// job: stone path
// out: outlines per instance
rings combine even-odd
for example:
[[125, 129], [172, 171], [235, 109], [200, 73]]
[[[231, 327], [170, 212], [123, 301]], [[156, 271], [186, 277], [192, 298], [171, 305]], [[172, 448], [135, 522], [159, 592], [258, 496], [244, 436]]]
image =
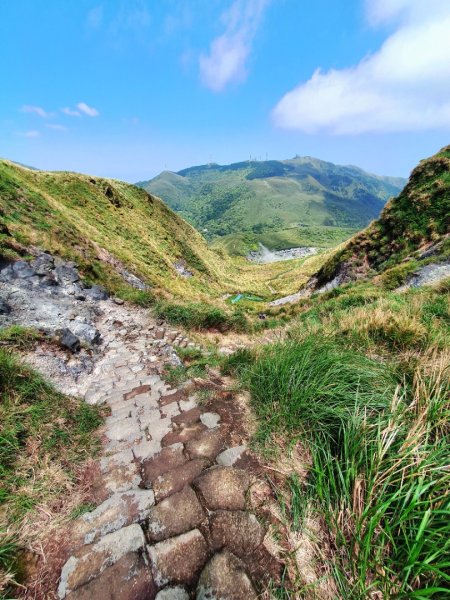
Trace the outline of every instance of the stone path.
[[192, 383], [172, 390], [162, 378], [164, 360], [173, 355], [172, 342], [189, 342], [163, 327], [140, 327], [134, 329], [132, 340], [126, 336], [110, 344], [107, 359], [98, 365], [84, 399], [91, 404], [106, 403], [111, 410], [104, 427], [104, 445], [94, 492], [100, 503], [93, 511], [83, 515], [74, 523], [72, 534], [74, 551], [63, 567], [58, 590], [59, 598], [71, 600], [185, 600], [191, 598], [202, 600], [251, 600], [257, 598], [258, 558], [265, 535], [265, 528], [247, 508], [249, 491], [255, 480], [249, 471], [233, 466], [246, 450], [245, 446], [226, 447], [226, 432], [218, 413], [203, 410]]

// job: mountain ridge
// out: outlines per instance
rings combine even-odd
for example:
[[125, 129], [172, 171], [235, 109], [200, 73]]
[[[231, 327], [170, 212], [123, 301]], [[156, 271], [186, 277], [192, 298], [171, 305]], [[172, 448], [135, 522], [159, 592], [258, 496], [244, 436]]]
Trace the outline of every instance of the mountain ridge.
[[[405, 182], [402, 178], [375, 175], [367, 173], [359, 167], [338, 165], [311, 157], [295, 157], [287, 160], [253, 161], [243, 161], [226, 165], [211, 164], [188, 167], [177, 172], [164, 171], [150, 180], [135, 184], [158, 196], [205, 235], [210, 241], [230, 234], [250, 233], [264, 237], [259, 240], [266, 245], [265, 234], [298, 228], [313, 227], [342, 227], [360, 229], [378, 216], [388, 198], [398, 193]], [[341, 239], [332, 239], [337, 243], [346, 239], [344, 235]], [[292, 230], [288, 238], [292, 240]]]

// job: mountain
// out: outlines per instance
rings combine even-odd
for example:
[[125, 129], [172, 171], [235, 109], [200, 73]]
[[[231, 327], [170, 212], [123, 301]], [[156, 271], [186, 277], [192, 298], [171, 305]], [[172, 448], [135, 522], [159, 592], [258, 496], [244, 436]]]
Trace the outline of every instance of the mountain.
[[422, 266], [450, 261], [450, 146], [446, 146], [435, 155], [422, 161], [413, 171], [406, 186], [398, 196], [389, 201], [378, 219], [371, 224], [365, 230], [354, 236], [348, 244], [325, 263], [318, 273], [318, 284], [322, 285], [334, 280], [341, 283], [373, 275], [380, 275], [388, 285], [394, 286], [402, 283]]
[[230, 277], [226, 269], [231, 267], [225, 257], [209, 249], [205, 240], [194, 228], [173, 212], [159, 199], [132, 185], [123, 182], [67, 172], [47, 172], [28, 169], [6, 160], [0, 160], [0, 262], [27, 255], [29, 247], [38, 246], [66, 259], [75, 261], [85, 278], [102, 284], [113, 292], [133, 285], [139, 280], [146, 286], [188, 298], [196, 296], [204, 291], [221, 290]]
[[[312, 244], [317, 240], [324, 245], [335, 245], [377, 217], [389, 197], [398, 194], [406, 181], [400, 178], [383, 177], [370, 174], [354, 166], [340, 166], [311, 157], [296, 157], [290, 160], [248, 161], [224, 166], [213, 164], [191, 167], [175, 173], [166, 171], [149, 181], [138, 182], [138, 186], [160, 197], [174, 210], [180, 214], [210, 239], [243, 232], [256, 236], [252, 242], [259, 241], [277, 249], [291, 245], [306, 237]], [[343, 235], [335, 228], [347, 228]]]

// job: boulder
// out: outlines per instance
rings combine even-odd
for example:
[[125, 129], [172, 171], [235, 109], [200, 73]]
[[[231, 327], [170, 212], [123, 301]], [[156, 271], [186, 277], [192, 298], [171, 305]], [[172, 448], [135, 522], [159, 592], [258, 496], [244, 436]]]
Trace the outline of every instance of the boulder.
[[81, 345], [79, 338], [72, 333], [68, 328], [64, 328], [57, 331], [57, 334], [59, 342], [62, 346], [67, 348], [74, 353], [80, 351]]

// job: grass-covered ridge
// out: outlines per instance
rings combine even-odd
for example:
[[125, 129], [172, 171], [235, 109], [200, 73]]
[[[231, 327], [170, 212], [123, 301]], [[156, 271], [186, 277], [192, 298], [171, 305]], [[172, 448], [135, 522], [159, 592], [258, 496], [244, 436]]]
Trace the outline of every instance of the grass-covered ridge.
[[[404, 184], [403, 179], [375, 176], [351, 166], [341, 166], [309, 157], [296, 157], [290, 160], [278, 161], [248, 161], [224, 166], [213, 164], [189, 168], [176, 173], [165, 171], [152, 180], [137, 184], [152, 193], [162, 198], [172, 208], [203, 232], [208, 239], [239, 233], [256, 235], [259, 241], [273, 249], [299, 245], [319, 246], [330, 237], [340, 237], [339, 241], [346, 239], [346, 231], [339, 234], [336, 230], [340, 228], [360, 229], [378, 216], [387, 199], [400, 191]], [[322, 226], [334, 228], [328, 235], [321, 231]]]
[[[287, 341], [249, 350], [242, 350], [227, 358], [222, 367], [225, 373], [236, 373], [250, 391], [259, 426], [255, 442], [262, 450], [288, 456], [291, 447], [301, 443], [309, 457], [306, 478], [293, 474], [286, 482], [286, 510], [290, 527], [300, 530], [311, 517], [321, 523], [331, 559], [325, 564], [322, 552], [315, 559], [332, 581], [338, 597], [364, 600], [369, 597], [392, 598], [444, 598], [450, 593], [448, 558], [450, 551], [450, 510], [448, 458], [450, 454], [450, 310], [449, 281], [444, 281], [438, 286], [400, 292], [386, 290], [371, 283], [351, 284], [305, 300], [297, 306]], [[295, 598], [295, 590], [304, 584], [300, 572], [298, 581], [292, 581], [280, 597]], [[310, 597], [315, 599], [313, 584]]]
[[[77, 263], [86, 278], [98, 281], [113, 291], [127, 288], [114, 263], [118, 259], [126, 269], [157, 290], [162, 289], [179, 296], [192, 296], [207, 290], [217, 290], [230, 279], [233, 269], [225, 257], [210, 251], [204, 239], [192, 227], [177, 216], [162, 202], [143, 190], [122, 182], [66, 172], [41, 172], [20, 167], [8, 161], [0, 161], [0, 250], [5, 255], [15, 255], [24, 247], [35, 245]], [[195, 275], [190, 278], [181, 278], [173, 266], [180, 261]]]
[[340, 274], [347, 280], [354, 278], [382, 272], [397, 265], [406, 259], [417, 257], [429, 247], [439, 242], [443, 242], [442, 253], [449, 255], [449, 246], [444, 243], [450, 232], [450, 145], [430, 158], [424, 160], [414, 169], [406, 186], [400, 194], [389, 202], [382, 212], [381, 216], [366, 229], [354, 237], [344, 249], [334, 255], [321, 269], [318, 274], [320, 284], [327, 281]]
[[100, 447], [100, 440], [94, 433], [102, 421], [99, 409], [59, 393], [35, 371], [23, 364], [13, 349], [33, 342], [30, 331], [12, 328], [1, 331], [2, 344], [8, 345], [0, 347], [0, 587], [0, 598], [11, 598], [11, 591], [23, 575], [24, 564], [21, 556], [31, 545], [45, 541], [45, 527], [35, 527], [44, 514], [54, 519], [68, 517], [79, 495], [73, 493], [81, 462], [94, 456]]

